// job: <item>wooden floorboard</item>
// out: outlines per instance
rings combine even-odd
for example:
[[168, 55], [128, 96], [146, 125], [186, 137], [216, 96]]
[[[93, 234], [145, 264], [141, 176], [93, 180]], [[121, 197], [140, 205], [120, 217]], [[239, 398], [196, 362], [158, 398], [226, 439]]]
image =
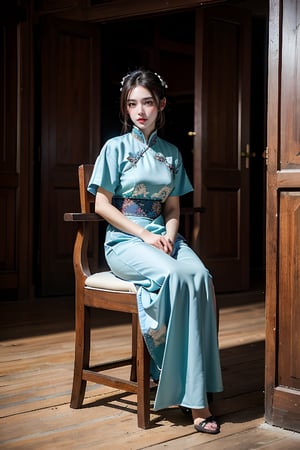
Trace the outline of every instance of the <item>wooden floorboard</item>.
[[[29, 450], [66, 449], [70, 450], [91, 449], [198, 449], [218, 450], [235, 449], [300, 449], [299, 434], [286, 431], [264, 425], [264, 300], [262, 291], [220, 296], [220, 339], [221, 359], [225, 391], [215, 396], [214, 413], [219, 416], [222, 427], [220, 435], [212, 436], [195, 432], [190, 420], [176, 407], [151, 413], [151, 430], [140, 430], [136, 424], [136, 396], [103, 386], [88, 384], [83, 408], [74, 410], [69, 407], [72, 380], [74, 345], [74, 308], [73, 299], [46, 299], [20, 303], [8, 302], [0, 304], [1, 337], [0, 350], [1, 356], [0, 417], [0, 448]], [[128, 317], [123, 315], [96, 312], [93, 316], [93, 329], [92, 364], [100, 358], [127, 357], [130, 346], [130, 327]], [[126, 373], [127, 369], [122, 367], [122, 372]]]

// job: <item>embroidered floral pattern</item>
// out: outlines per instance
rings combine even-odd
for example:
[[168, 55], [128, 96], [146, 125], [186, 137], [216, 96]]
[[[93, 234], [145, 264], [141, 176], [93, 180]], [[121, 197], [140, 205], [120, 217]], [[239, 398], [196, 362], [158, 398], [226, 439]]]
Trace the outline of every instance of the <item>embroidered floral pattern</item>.
[[152, 198], [160, 198], [162, 203], [167, 199], [172, 189], [170, 187], [166, 186], [164, 186], [156, 193], [152, 194]]
[[125, 215], [136, 216], [141, 217], [145, 217], [149, 218], [153, 220], [161, 214], [162, 210], [162, 203], [158, 200], [130, 198], [113, 197], [112, 204], [118, 209]]
[[153, 343], [155, 347], [165, 343], [166, 337], [166, 326], [163, 324], [161, 328], [156, 330], [155, 330], [151, 328], [148, 331], [148, 335], [153, 339]]
[[142, 197], [140, 196], [148, 197], [146, 196], [150, 193], [147, 190], [146, 185], [142, 183], [141, 183], [137, 185], [136, 185], [132, 194], [132, 197]]

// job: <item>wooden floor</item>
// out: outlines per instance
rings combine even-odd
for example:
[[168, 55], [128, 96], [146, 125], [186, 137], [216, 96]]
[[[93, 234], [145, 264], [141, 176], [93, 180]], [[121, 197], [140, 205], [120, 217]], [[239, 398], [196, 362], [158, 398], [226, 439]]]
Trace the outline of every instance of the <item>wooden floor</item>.
[[[74, 345], [74, 307], [72, 299], [52, 299], [18, 303], [14, 302], [3, 302], [0, 306], [1, 336], [1, 390], [0, 449], [52, 449], [176, 449], [238, 450], [259, 449], [300, 449], [300, 435], [269, 426], [264, 423], [264, 295], [259, 290], [246, 294], [220, 296], [220, 339], [221, 357], [225, 389], [223, 393], [215, 396], [214, 413], [219, 416], [222, 428], [219, 435], [212, 436], [195, 432], [190, 420], [176, 407], [151, 414], [152, 426], [149, 430], [138, 429], [136, 425], [136, 397], [131, 395], [89, 383], [83, 409], [73, 410], [69, 406], [72, 377]], [[104, 357], [128, 355], [129, 347], [129, 325], [127, 317], [96, 313], [93, 319], [93, 338], [92, 359], [95, 363], [100, 352]], [[100, 344], [103, 336], [109, 339], [107, 345]]]

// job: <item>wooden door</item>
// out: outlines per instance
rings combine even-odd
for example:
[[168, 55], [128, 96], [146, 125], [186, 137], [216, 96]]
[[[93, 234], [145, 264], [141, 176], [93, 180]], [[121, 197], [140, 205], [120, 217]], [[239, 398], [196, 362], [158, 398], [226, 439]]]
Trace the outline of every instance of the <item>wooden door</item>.
[[78, 165], [93, 162], [99, 150], [100, 140], [99, 135], [100, 121], [99, 100], [100, 82], [99, 69], [100, 47], [98, 28], [93, 25], [51, 19], [41, 24], [41, 134], [40, 206], [38, 275], [39, 295], [64, 295], [72, 293], [74, 283], [72, 261], [72, 252], [74, 241], [75, 229], [63, 221], [63, 213], [69, 211], [79, 211], [78, 183], [77, 172]]
[[212, 273], [217, 291], [235, 291], [248, 289], [249, 285], [249, 158], [244, 156], [249, 152], [249, 135], [250, 121], [249, 108], [250, 86], [250, 17], [246, 11], [236, 9], [218, 8], [199, 9], [197, 13], [195, 106], [194, 172], [195, 206], [202, 206], [205, 210], [200, 219], [199, 253]]
[[267, 422], [282, 427], [300, 432], [300, 108], [300, 31], [299, 27], [300, 17], [299, 0], [270, 0], [269, 52], [268, 137], [267, 194], [267, 227], [266, 231], [267, 241], [266, 245], [267, 269], [266, 292], [266, 399], [265, 413]]

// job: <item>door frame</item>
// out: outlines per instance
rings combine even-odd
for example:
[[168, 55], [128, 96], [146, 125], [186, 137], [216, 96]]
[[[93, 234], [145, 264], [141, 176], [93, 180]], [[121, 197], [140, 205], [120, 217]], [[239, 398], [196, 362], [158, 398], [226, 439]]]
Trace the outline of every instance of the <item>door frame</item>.
[[[293, 161], [295, 155], [291, 148], [291, 130], [283, 130], [282, 117], [287, 114], [287, 105], [293, 94], [284, 91], [284, 86], [293, 87], [298, 81], [292, 78], [296, 71], [296, 61], [290, 57], [288, 71], [284, 64], [288, 44], [290, 53], [296, 52], [295, 33], [293, 18], [293, 0], [285, 3], [281, 0], [270, 0], [269, 23], [268, 113], [267, 118], [268, 145], [266, 150], [268, 159], [267, 166], [266, 251], [266, 322], [265, 385], [265, 418], [269, 424], [300, 432], [300, 415], [299, 404], [300, 400], [299, 381], [299, 347], [291, 338], [293, 330], [290, 318], [293, 314], [299, 314], [299, 297], [293, 295], [299, 291], [299, 280], [295, 274], [299, 273], [300, 262], [295, 257], [300, 253], [294, 250], [298, 245], [296, 226], [289, 226], [297, 223], [296, 215], [299, 210], [300, 183], [299, 162]], [[288, 354], [283, 365], [281, 361], [281, 354], [286, 349]], [[289, 112], [295, 120], [299, 120], [299, 115], [293, 110]], [[298, 370], [291, 367], [294, 361], [298, 362]], [[292, 261], [294, 270], [290, 270]], [[290, 80], [286, 75], [289, 71]], [[297, 352], [292, 354], [294, 348]]]

